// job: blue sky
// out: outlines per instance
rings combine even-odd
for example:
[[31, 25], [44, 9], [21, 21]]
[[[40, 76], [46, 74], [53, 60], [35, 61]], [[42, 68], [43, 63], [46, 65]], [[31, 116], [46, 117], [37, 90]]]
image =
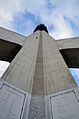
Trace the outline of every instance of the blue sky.
[[[30, 35], [33, 31], [36, 26], [41, 23], [45, 24], [48, 28], [49, 34], [56, 39], [68, 38], [73, 37], [79, 37], [79, 0], [38, 0], [40, 1], [36, 0], [0, 0], [0, 26], [1, 26], [8, 29], [16, 32], [26, 36]], [[75, 78], [78, 84], [79, 84], [79, 71], [78, 69], [72, 70], [74, 69], [70, 69], [70, 70]], [[6, 64], [1, 62], [0, 65], [0, 67], [4, 66], [5, 68]], [[2, 70], [1, 71], [2, 73]]]

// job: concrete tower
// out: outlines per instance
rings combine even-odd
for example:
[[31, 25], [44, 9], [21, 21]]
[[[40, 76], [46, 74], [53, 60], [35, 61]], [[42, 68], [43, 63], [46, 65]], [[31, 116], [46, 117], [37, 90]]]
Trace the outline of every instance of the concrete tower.
[[61, 40], [56, 40], [50, 36], [46, 27], [42, 24], [38, 26], [37, 26], [33, 34], [32, 34], [28, 37], [23, 36], [8, 30], [1, 28], [0, 29], [0, 59], [2, 60], [11, 62], [10, 66], [8, 68], [2, 77], [0, 81], [0, 119], [79, 119], [79, 112], [78, 114], [79, 106], [79, 90], [68, 68], [69, 67], [79, 67], [79, 55], [77, 55], [77, 54], [79, 50], [79, 38], [73, 38]]

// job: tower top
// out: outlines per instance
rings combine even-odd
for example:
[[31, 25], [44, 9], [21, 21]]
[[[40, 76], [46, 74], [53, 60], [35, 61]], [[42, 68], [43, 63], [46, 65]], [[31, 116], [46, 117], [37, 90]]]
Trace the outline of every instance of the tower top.
[[35, 32], [38, 30], [43, 31], [43, 30], [48, 33], [47, 27], [43, 24], [41, 24], [37, 26], [34, 31]]

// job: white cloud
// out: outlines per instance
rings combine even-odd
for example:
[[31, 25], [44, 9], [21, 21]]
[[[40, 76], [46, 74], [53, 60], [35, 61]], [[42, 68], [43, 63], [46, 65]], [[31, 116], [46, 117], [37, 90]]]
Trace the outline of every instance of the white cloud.
[[70, 70], [78, 86], [79, 86], [79, 69], [74, 68], [70, 68]]
[[51, 11], [51, 9], [48, 9], [46, 2], [46, 0], [38, 1], [31, 0], [31, 2], [29, 1], [28, 3], [26, 0], [26, 4], [28, 7], [24, 9], [26, 9], [32, 13], [33, 14], [37, 16], [38, 14], [41, 18], [42, 22], [46, 24], [48, 27], [53, 24], [54, 25], [54, 29], [51, 31], [50, 32], [51, 35], [55, 38], [61, 38], [72, 37], [74, 33], [74, 30], [68, 21], [69, 20], [65, 20], [64, 17], [65, 16], [69, 18], [70, 20], [74, 22], [77, 27], [79, 24], [79, 13], [78, 15], [79, 7], [79, 1], [77, 0], [59, 0], [61, 1], [57, 0], [51, 0], [50, 2], [53, 6], [54, 7]]
[[0, 77], [1, 77], [8, 67], [10, 63], [4, 61], [0, 61]]
[[14, 0], [16, 1], [12, 0], [0, 0], [0, 26], [2, 26], [8, 28], [9, 28], [11, 24], [10, 23], [13, 19], [14, 16], [19, 10], [21, 13], [20, 9], [21, 11], [20, 7], [21, 8], [20, 0]]
[[23, 24], [26, 26], [26, 31], [25, 29], [24, 35], [27, 36], [30, 34], [32, 34], [33, 31], [31, 30], [34, 29], [34, 25], [32, 20], [27, 20], [27, 23]]
[[[50, 0], [51, 3], [54, 7], [55, 5], [55, 8], [53, 12], [56, 17], [54, 17], [55, 19], [54, 18], [54, 23], [56, 27], [56, 31], [54, 31], [54, 35], [55, 34], [59, 37], [57, 38], [71, 37], [75, 35], [74, 32], [76, 33], [78, 31], [74, 31], [79, 29], [74, 29], [70, 24], [68, 20], [69, 19], [74, 23], [77, 28], [79, 27], [79, 12], [78, 14], [79, 8], [79, 0]], [[69, 18], [65, 20], [66, 19], [62, 19], [65, 17]]]
[[55, 20], [54, 18], [53, 23], [55, 27], [54, 30], [53, 30], [49, 33], [53, 36], [51, 37], [57, 38], [55, 39], [62, 38], [71, 37], [72, 35], [72, 31], [73, 33], [72, 29], [68, 23], [64, 21], [66, 20], [62, 19], [64, 18], [60, 16], [61, 17], [57, 17], [59, 18]]
[[78, 80], [79, 78], [79, 69], [75, 69], [71, 68], [70, 70], [73, 74], [73, 76], [77, 75]]
[[[70, 25], [68, 21], [63, 18], [65, 16], [72, 20], [75, 24], [77, 27], [79, 24], [79, 12], [78, 14], [79, 8], [79, 0], [48, 0], [50, 1], [46, 0], [39, 0], [41, 1], [33, 0], [0, 0], [0, 26], [7, 27], [5, 28], [10, 28], [12, 27], [11, 24], [14, 19], [13, 19], [16, 14], [17, 16], [19, 11], [20, 12], [22, 13], [28, 11], [33, 14], [34, 14], [36, 18], [39, 15], [41, 19], [42, 23], [46, 24], [48, 27], [53, 24], [54, 25], [54, 29], [51, 31], [49, 32], [51, 33], [53, 37], [57, 38], [72, 37], [74, 31], [72, 27]], [[48, 6], [48, 2], [52, 5], [52, 9], [49, 9]], [[30, 31], [32, 29], [28, 28], [31, 26], [26, 25], [28, 26], [26, 32], [27, 30], [30, 34]], [[27, 20], [26, 18], [26, 23], [23, 24], [28, 24]], [[33, 23], [32, 21], [31, 24]], [[33, 28], [32, 26], [31, 28]]]

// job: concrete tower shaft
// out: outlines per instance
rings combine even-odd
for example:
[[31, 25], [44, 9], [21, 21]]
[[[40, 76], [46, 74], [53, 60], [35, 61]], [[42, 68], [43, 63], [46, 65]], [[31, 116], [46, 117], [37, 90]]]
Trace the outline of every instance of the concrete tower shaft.
[[2, 78], [4, 80], [5, 80], [19, 88], [24, 90], [27, 92], [35, 94], [40, 94], [40, 95], [44, 94], [46, 95], [50, 94], [64, 90], [71, 88], [76, 86], [76, 85], [75, 81], [74, 81], [72, 76], [59, 51], [56, 41], [44, 31], [40, 31], [38, 30], [26, 39], [23, 46], [19, 52], [16, 56], [7, 70], [4, 74]]
[[[10, 119], [65, 119], [71, 119], [69, 118], [75, 119], [79, 119], [79, 89], [76, 84], [67, 66], [70, 66], [74, 67], [78, 65], [79, 68], [79, 56], [74, 52], [79, 51], [79, 38], [75, 38], [75, 40], [69, 39], [70, 43], [66, 42], [69, 40], [60, 40], [58, 41], [51, 37], [48, 33], [47, 28], [43, 25], [39, 25], [35, 30], [33, 34], [28, 37], [23, 36], [10, 31], [6, 30], [2, 28], [0, 30], [0, 38], [2, 39], [0, 42], [0, 58], [7, 61], [11, 62], [11, 63], [6, 71], [2, 77], [0, 81], [0, 118], [3, 119], [7, 118]], [[63, 56], [66, 60], [67, 64], [65, 62], [63, 58]], [[74, 61], [74, 57], [72, 56], [75, 56], [75, 64]], [[68, 56], [70, 60], [67, 60]], [[3, 45], [4, 43], [4, 48], [2, 47]]]

